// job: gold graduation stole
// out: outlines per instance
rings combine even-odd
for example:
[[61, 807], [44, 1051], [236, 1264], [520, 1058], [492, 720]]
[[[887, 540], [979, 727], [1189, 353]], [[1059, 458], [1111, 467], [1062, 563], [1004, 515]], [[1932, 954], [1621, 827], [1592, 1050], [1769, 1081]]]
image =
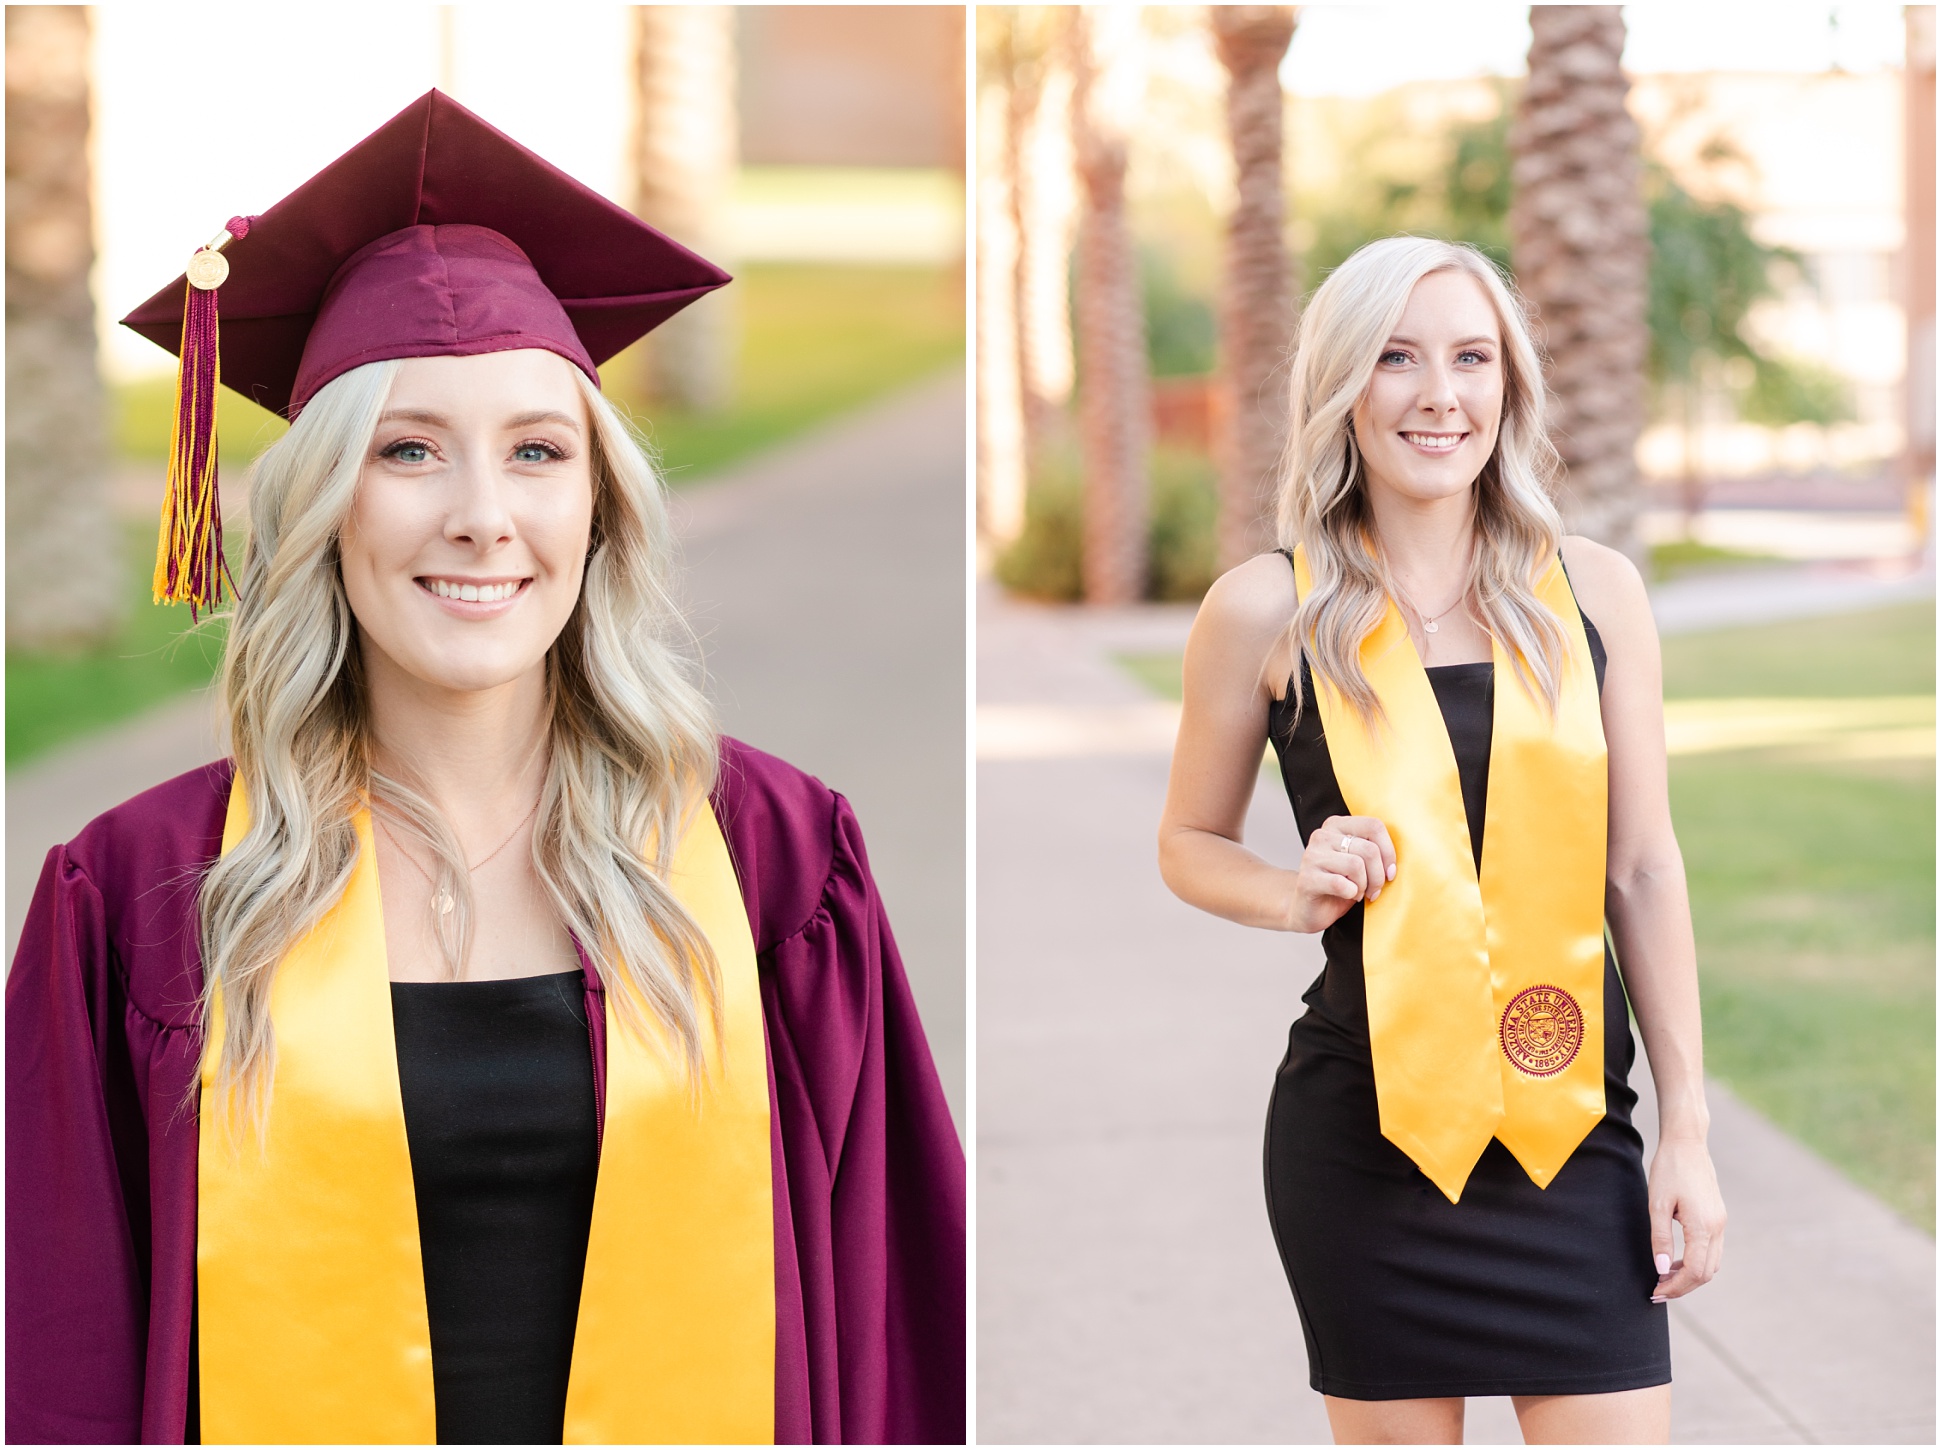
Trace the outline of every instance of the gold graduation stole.
[[[278, 965], [271, 996], [277, 1048], [266, 1147], [260, 1152], [251, 1130], [204, 1132], [199, 1158], [197, 1255], [201, 1424], [205, 1443], [427, 1443], [436, 1440], [431, 1350], [413, 1182], [396, 1057], [379, 883], [368, 811], [354, 820], [360, 851], [345, 895]], [[565, 1413], [565, 1443], [772, 1442], [775, 1312], [771, 1145], [765, 1043], [753, 941], [740, 890], [716, 817], [705, 801], [681, 839], [667, 880], [713, 944], [724, 983], [726, 1056], [705, 1033], [709, 1077], [696, 1101], [671, 1055], [607, 1017], [604, 1129]], [[249, 811], [240, 779], [231, 792], [221, 849], [230, 851], [248, 830]], [[202, 1067], [204, 1103], [212, 1103], [219, 1014]]]
[[[1584, 626], [1560, 561], [1552, 558], [1535, 590], [1562, 625], [1568, 642], [1555, 720], [1517, 678], [1501, 641], [1494, 643], [1495, 686], [1482, 870], [1478, 877], [1454, 754], [1436, 697], [1395, 603], [1360, 645], [1360, 662], [1386, 713], [1386, 722], [1364, 721], [1318, 676], [1314, 692], [1334, 772], [1350, 813], [1383, 819], [1395, 844], [1397, 876], [1364, 911], [1363, 963], [1381, 1129], [1454, 1203], [1492, 1135], [1504, 1142], [1539, 1187], [1546, 1187], [1604, 1112], [1604, 906], [1608, 776], [1598, 690]], [[1304, 550], [1295, 549], [1294, 568], [1301, 598], [1312, 588]]]

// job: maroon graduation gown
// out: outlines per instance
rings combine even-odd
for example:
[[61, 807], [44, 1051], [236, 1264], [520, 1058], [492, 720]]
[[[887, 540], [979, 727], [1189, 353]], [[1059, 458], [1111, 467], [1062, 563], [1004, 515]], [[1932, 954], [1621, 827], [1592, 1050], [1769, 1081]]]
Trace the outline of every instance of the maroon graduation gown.
[[[200, 1063], [197, 882], [219, 849], [232, 767], [225, 761], [188, 773], [124, 803], [48, 854], [7, 985], [7, 1441], [181, 1443], [188, 1403], [195, 1278], [198, 1125], [182, 1108]], [[851, 810], [841, 796], [777, 759], [725, 738], [714, 805], [733, 858], [757, 949], [770, 1070], [777, 1302], [775, 1430], [778, 1442], [962, 1442], [965, 1434], [965, 1163]], [[604, 1042], [595, 1034], [596, 1081], [604, 1076]]]

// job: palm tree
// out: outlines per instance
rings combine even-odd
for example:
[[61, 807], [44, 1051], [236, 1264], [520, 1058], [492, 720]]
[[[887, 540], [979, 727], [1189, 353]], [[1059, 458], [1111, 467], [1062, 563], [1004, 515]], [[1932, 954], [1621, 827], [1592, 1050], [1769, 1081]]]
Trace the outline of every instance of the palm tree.
[[1903, 259], [1908, 355], [1905, 384], [1907, 436], [1904, 472], [1909, 508], [1918, 536], [1925, 542], [1933, 529], [1927, 506], [1936, 463], [1935, 324], [1936, 274], [1936, 73], [1935, 12], [1932, 6], [1910, 5], [1905, 8], [1906, 41], [1904, 122], [1906, 139], [1905, 208], [1907, 236]]
[[1077, 255], [1076, 297], [1080, 441], [1084, 486], [1083, 575], [1085, 599], [1099, 604], [1124, 603], [1140, 598], [1145, 587], [1150, 393], [1139, 270], [1124, 203], [1129, 133], [1140, 85], [1132, 54], [1140, 22], [1137, 7], [1081, 6], [1071, 25], [1073, 146], [1081, 197]]
[[1006, 142], [1009, 151], [1012, 211], [1017, 239], [1016, 292], [1017, 346], [1028, 458], [1037, 465], [1063, 431], [1074, 380], [1068, 277], [1076, 215], [1070, 115], [1072, 86], [1068, 34], [1074, 9], [1068, 6], [1018, 7], [1013, 24], [1011, 107]]
[[[738, 160], [734, 7], [706, 5], [635, 6], [636, 127], [632, 152], [635, 211], [641, 218], [714, 261], [724, 260], [726, 216]], [[732, 289], [723, 289], [695, 303], [655, 330], [648, 343], [649, 386], [656, 397], [688, 407], [713, 410], [728, 403], [734, 382], [734, 319]]]
[[106, 408], [97, 366], [95, 312], [88, 276], [94, 259], [88, 152], [90, 113], [88, 11], [76, 6], [8, 6], [6, 13], [6, 389], [7, 644], [33, 649], [79, 647], [112, 637], [119, 614], [122, 548], [111, 505]]
[[976, 317], [977, 343], [977, 517], [980, 536], [998, 545], [1008, 544], [1023, 531], [1026, 481], [1023, 407], [1019, 380], [1016, 307], [1017, 237], [1010, 132], [1014, 14], [1001, 7], [979, 7], [978, 18], [979, 53]]
[[1511, 132], [1513, 197], [1510, 215], [1512, 250], [1520, 286], [1538, 311], [1541, 332], [1550, 360], [1549, 382], [1555, 405], [1551, 432], [1567, 468], [1563, 507], [1568, 527], [1640, 558], [1643, 551], [1636, 528], [1641, 495], [1634, 455], [1646, 408], [1648, 242], [1639, 158], [1640, 134], [1626, 107], [1627, 81], [1619, 64], [1626, 33], [1619, 6], [1530, 6], [1532, 37], [1525, 90]]
[[1220, 324], [1222, 386], [1225, 393], [1216, 448], [1220, 471], [1217, 565], [1227, 569], [1271, 546], [1273, 502], [1288, 409], [1284, 381], [1274, 376], [1290, 342], [1294, 318], [1290, 260], [1284, 239], [1285, 198], [1282, 181], [1283, 95], [1277, 71], [1295, 32], [1295, 7], [1213, 5], [1208, 8], [1218, 54], [1228, 74], [1227, 121], [1236, 174], [1236, 202], [1229, 220]]

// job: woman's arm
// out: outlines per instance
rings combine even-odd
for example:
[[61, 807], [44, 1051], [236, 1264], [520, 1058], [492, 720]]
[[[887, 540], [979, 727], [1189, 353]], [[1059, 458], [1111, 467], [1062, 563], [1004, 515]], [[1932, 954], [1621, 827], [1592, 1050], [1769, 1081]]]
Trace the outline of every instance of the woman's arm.
[[1258, 556], [1216, 580], [1196, 617], [1184, 661], [1184, 702], [1159, 837], [1159, 864], [1166, 883], [1183, 901], [1244, 925], [1304, 932], [1320, 931], [1365, 896], [1372, 900], [1393, 873], [1393, 848], [1381, 823], [1370, 818], [1334, 817], [1315, 832], [1296, 871], [1272, 865], [1242, 845], [1245, 815], [1254, 792], [1266, 739], [1271, 684], [1287, 680], [1293, 663], [1283, 638], [1296, 606], [1292, 571], [1283, 556]]
[[[1693, 936], [1684, 870], [1669, 807], [1659, 642], [1642, 581], [1628, 558], [1585, 538], [1567, 538], [1562, 551], [1575, 593], [1605, 642], [1608, 662], [1601, 712], [1609, 756], [1609, 807], [1606, 911], [1625, 985], [1649, 1056], [1659, 1104], [1659, 1145], [1651, 1173], [1652, 1248], [1660, 1270], [1659, 1294], [1675, 1298], [1708, 1281], [1719, 1269], [1725, 1214], [1706, 1144], [1710, 1116], [1705, 1102], [1699, 996]], [[1684, 1259], [1669, 1272], [1672, 1218], [1682, 1223], [1686, 1239]]]

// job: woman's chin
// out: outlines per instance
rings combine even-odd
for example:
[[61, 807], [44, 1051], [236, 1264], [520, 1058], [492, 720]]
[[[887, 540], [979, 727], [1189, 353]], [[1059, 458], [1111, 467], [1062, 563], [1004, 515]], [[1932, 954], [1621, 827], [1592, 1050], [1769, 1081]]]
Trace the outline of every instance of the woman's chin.
[[1418, 464], [1384, 480], [1390, 490], [1413, 503], [1432, 504], [1454, 497], [1467, 496], [1481, 472], [1480, 466], [1471, 466], [1467, 460], [1449, 459]]
[[484, 651], [460, 658], [446, 657], [397, 660], [396, 664], [415, 686], [426, 693], [447, 696], [484, 696], [534, 680], [543, 680], [544, 655], [522, 651], [500, 655]]

